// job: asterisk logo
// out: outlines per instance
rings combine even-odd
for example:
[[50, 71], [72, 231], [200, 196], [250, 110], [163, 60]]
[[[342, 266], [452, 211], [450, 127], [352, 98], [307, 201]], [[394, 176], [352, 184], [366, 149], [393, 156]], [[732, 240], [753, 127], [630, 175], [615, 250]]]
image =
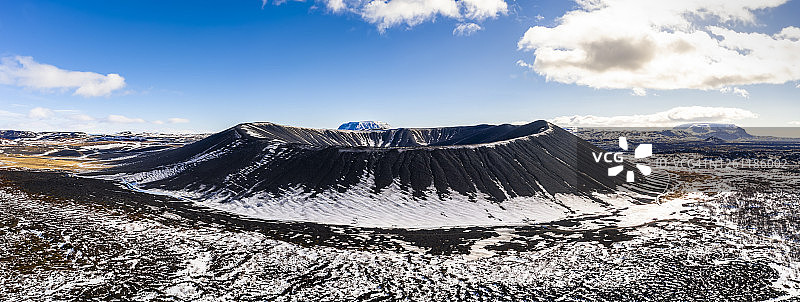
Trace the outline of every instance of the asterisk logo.
[[[634, 158], [644, 158], [648, 157], [652, 155], [652, 144], [639, 144], [634, 151]], [[624, 165], [618, 165], [608, 169], [608, 176], [615, 176], [621, 173], [624, 169]], [[636, 164], [636, 168], [645, 176], [652, 174], [652, 170], [649, 166], [640, 164]], [[619, 137], [619, 147], [627, 152], [629, 150], [627, 141], [626, 137]], [[634, 171], [627, 171], [626, 176], [626, 182], [635, 182]]]

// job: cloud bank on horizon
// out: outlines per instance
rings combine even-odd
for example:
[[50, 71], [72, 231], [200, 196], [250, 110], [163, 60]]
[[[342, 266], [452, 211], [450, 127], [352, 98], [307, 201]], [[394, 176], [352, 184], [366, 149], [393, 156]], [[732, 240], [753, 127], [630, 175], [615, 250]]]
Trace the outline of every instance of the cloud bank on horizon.
[[580, 85], [603, 89], [632, 89], [634, 95], [646, 95], [646, 89], [662, 90], [685, 89], [714, 90], [748, 97], [746, 89], [732, 86], [758, 84], [781, 84], [800, 79], [800, 28], [791, 26], [783, 28], [777, 33], [743, 32], [732, 29], [734, 24], [751, 25], [758, 24], [754, 12], [778, 7], [788, 0], [703, 0], [646, 1], [642, 0], [576, 0], [580, 7], [563, 15], [555, 27], [537, 26], [531, 27], [518, 42], [519, 49], [533, 52], [535, 58], [532, 64], [523, 62], [517, 64], [529, 67], [549, 81]]
[[717, 107], [689, 106], [687, 107], [676, 107], [669, 110], [651, 114], [635, 115], [625, 115], [608, 117], [589, 115], [584, 115], [562, 116], [551, 119], [550, 122], [560, 126], [604, 127], [671, 127], [686, 123], [699, 122], [721, 122], [732, 123], [739, 120], [757, 118], [757, 114], [747, 110], [738, 108]]
[[[149, 121], [138, 117], [131, 117], [119, 114], [110, 114], [104, 117], [96, 117], [86, 114], [79, 110], [67, 109], [54, 109], [42, 107], [35, 107], [25, 112], [0, 111], [0, 129], [17, 129], [37, 131], [82, 131], [94, 133], [130, 130], [134, 129], [142, 131], [148, 130], [150, 125], [169, 125], [190, 123], [189, 119], [177, 117], [168, 118], [166, 121], [158, 120]], [[174, 132], [194, 132], [181, 129], [169, 129]]]

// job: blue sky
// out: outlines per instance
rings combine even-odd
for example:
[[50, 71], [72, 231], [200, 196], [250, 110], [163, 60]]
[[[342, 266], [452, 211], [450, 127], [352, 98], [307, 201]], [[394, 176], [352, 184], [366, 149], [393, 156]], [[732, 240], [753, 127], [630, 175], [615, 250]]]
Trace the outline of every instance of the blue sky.
[[[0, 119], [0, 128], [39, 130], [77, 130], [90, 132], [137, 131], [218, 131], [241, 122], [266, 121], [298, 126], [332, 128], [352, 120], [383, 120], [397, 127], [460, 125], [482, 123], [506, 123], [546, 119], [566, 124], [640, 123], [644, 121], [666, 125], [689, 121], [728, 121], [747, 126], [787, 126], [800, 124], [800, 51], [799, 4], [795, 1], [771, 3], [757, 10], [750, 1], [720, 9], [711, 16], [698, 16], [676, 23], [663, 18], [707, 8], [685, 1], [646, 16], [650, 27], [628, 32], [621, 29], [638, 27], [618, 15], [639, 16], [644, 11], [622, 0], [594, 1], [394, 0], [378, 3], [334, 0], [280, 3], [252, 1], [19, 1], [0, 2]], [[671, 55], [668, 50], [687, 43], [692, 50]], [[771, 50], [756, 49], [765, 43], [748, 33], [760, 34]], [[595, 30], [605, 16], [611, 26]], [[684, 60], [689, 68], [671, 68]], [[678, 32], [688, 33], [679, 37], [665, 36]], [[457, 32], [457, 27], [480, 30]]]

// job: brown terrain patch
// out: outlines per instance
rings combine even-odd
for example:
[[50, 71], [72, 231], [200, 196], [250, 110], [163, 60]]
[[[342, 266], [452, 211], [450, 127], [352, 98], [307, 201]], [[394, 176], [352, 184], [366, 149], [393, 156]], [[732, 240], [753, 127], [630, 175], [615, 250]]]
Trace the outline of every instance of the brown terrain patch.
[[94, 160], [67, 159], [55, 158], [43, 156], [13, 155], [0, 154], [0, 168], [7, 169], [45, 170], [72, 171], [90, 171], [104, 169], [106, 166]]

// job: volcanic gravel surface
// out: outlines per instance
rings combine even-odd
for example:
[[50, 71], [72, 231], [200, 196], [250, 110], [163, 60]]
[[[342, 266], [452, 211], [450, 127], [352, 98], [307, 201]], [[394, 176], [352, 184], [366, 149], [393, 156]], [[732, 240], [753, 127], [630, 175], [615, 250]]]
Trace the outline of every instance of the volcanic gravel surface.
[[[763, 211], [751, 210], [758, 199], [748, 195], [708, 196], [679, 204], [678, 213], [667, 213], [664, 218], [621, 227], [622, 216], [580, 217], [551, 224], [507, 227], [414, 230], [362, 228], [283, 223], [248, 219], [203, 209], [170, 198], [129, 191], [110, 182], [70, 176], [66, 174], [1, 171], [0, 182], [0, 301], [85, 301], [89, 300], [182, 301], [497, 301], [751, 301], [786, 299], [797, 301], [800, 283], [796, 237], [790, 235], [797, 222], [788, 205], [778, 202], [762, 205]], [[776, 200], [798, 200], [795, 192], [772, 193]]]

